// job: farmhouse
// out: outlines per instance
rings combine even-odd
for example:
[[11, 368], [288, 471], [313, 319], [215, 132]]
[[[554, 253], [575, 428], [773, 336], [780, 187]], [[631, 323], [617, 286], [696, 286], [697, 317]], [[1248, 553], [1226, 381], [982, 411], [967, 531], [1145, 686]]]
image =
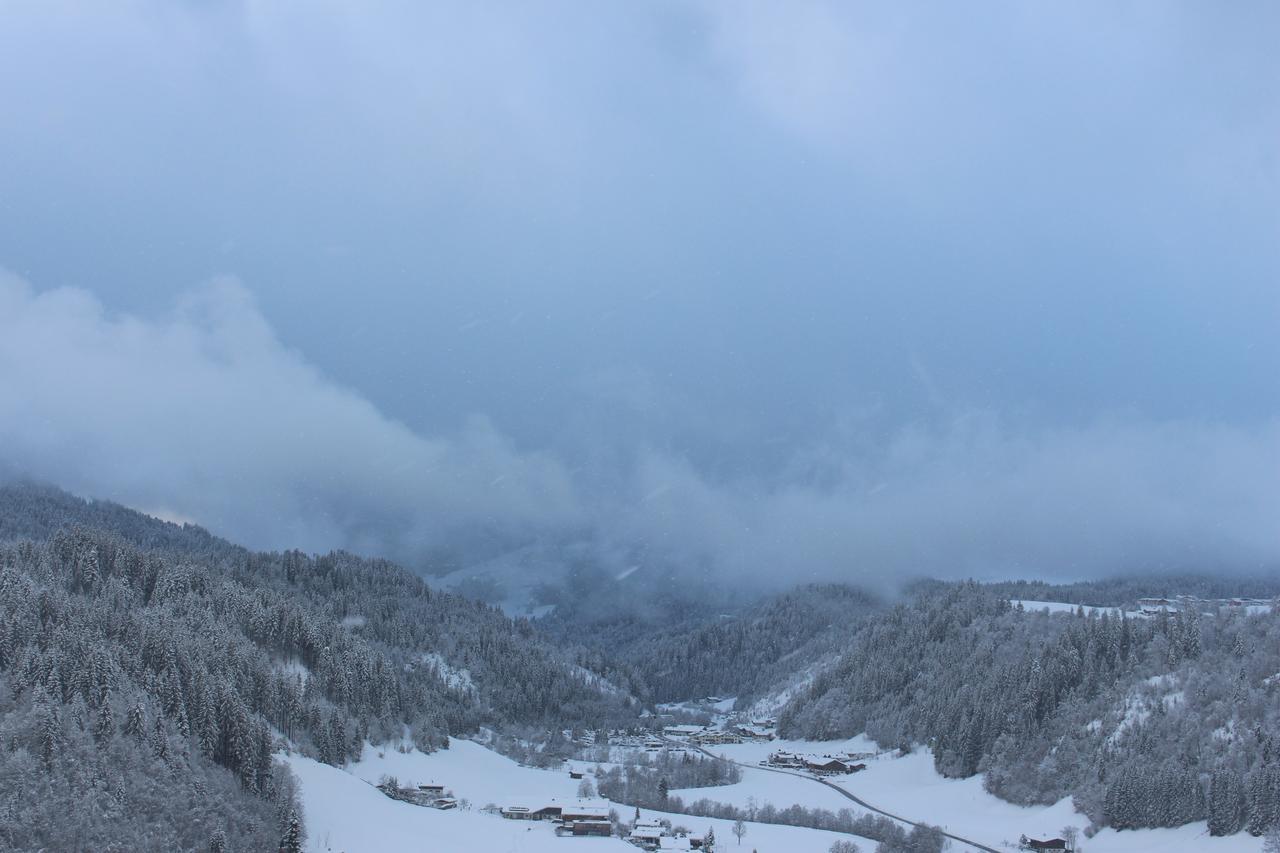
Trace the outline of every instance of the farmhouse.
[[560, 820], [561, 806], [548, 804], [538, 805], [515, 804], [501, 807], [500, 812], [503, 818], [525, 820]]
[[386, 778], [376, 787], [390, 798], [420, 806], [446, 809], [456, 807], [456, 800], [444, 796], [445, 790], [444, 785], [430, 784], [401, 787], [394, 779]]
[[799, 768], [805, 766], [801, 757], [789, 752], [783, 751], [776, 751], [770, 755], [764, 763], [770, 766], [781, 767], [790, 767]]
[[552, 799], [511, 804], [501, 807], [500, 812], [502, 816], [509, 819], [528, 820], [551, 820], [568, 822], [575, 821], [610, 821], [610, 807], [608, 801], [579, 799], [562, 800]]
[[630, 843], [646, 851], [670, 850], [675, 851], [685, 851], [696, 850], [714, 853], [714, 835], [710, 833], [704, 837], [675, 834], [664, 824], [654, 821], [637, 821], [626, 840]]
[[582, 820], [566, 821], [555, 830], [557, 835], [564, 836], [602, 836], [607, 837], [612, 834], [612, 826], [611, 821], [607, 820]]
[[1049, 853], [1070, 853], [1072, 848], [1066, 840], [1060, 838], [1056, 838], [1044, 840], [1033, 839], [1023, 835], [1020, 839], [1020, 848], [1024, 850], [1033, 851], [1049, 851]]
[[668, 831], [664, 825], [654, 822], [637, 822], [633, 827], [627, 839], [633, 845], [649, 850], [657, 850], [660, 843], [660, 839], [666, 835]]
[[564, 804], [561, 813], [562, 819], [566, 821], [609, 821], [610, 813], [610, 806], [608, 802], [603, 800], [576, 800]]

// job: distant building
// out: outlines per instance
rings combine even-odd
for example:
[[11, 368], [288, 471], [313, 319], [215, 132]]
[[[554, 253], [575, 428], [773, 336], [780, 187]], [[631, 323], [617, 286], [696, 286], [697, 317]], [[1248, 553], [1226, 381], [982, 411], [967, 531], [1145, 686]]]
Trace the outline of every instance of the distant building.
[[401, 787], [387, 780], [377, 786], [385, 795], [393, 799], [420, 806], [446, 809], [456, 807], [456, 800], [444, 796], [445, 790], [443, 785], [433, 783], [422, 785]]
[[659, 849], [660, 839], [668, 834], [668, 830], [664, 825], [654, 822], [637, 822], [633, 827], [627, 838], [630, 843], [643, 849], [652, 850]]
[[836, 774], [849, 772], [849, 765], [840, 759], [829, 757], [822, 758], [807, 758], [804, 763], [806, 768], [811, 771], [822, 773], [829, 773]]
[[502, 816], [509, 819], [528, 820], [558, 820], [566, 822], [587, 821], [610, 821], [610, 804], [604, 800], [588, 800], [576, 799], [563, 801], [552, 798], [544, 801], [535, 801], [509, 804], [501, 807], [500, 812]]
[[612, 834], [612, 824], [608, 819], [603, 820], [567, 820], [560, 826], [556, 827], [556, 834], [563, 836], [602, 836], [607, 837]]
[[1049, 853], [1070, 853], [1071, 849], [1069, 844], [1066, 840], [1059, 838], [1044, 840], [1033, 839], [1023, 835], [1020, 839], [1020, 848], [1024, 850], [1033, 851], [1049, 851]]

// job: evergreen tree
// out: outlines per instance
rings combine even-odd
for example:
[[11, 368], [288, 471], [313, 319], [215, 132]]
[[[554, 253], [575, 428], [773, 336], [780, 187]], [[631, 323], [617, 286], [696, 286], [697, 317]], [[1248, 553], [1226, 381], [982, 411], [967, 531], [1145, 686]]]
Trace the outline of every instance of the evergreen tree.
[[296, 811], [291, 811], [288, 817], [286, 830], [280, 844], [280, 853], [302, 853], [302, 829], [301, 822]]

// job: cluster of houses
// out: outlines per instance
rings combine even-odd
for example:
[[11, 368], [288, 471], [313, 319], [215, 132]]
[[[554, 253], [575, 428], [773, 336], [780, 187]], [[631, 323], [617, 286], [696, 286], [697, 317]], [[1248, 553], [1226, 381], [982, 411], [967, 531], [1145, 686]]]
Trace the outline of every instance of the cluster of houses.
[[703, 837], [675, 833], [665, 824], [654, 821], [636, 821], [625, 840], [645, 851], [702, 851], [702, 853], [714, 853], [714, 833], [710, 831]]
[[393, 778], [386, 778], [377, 786], [380, 791], [390, 798], [419, 806], [441, 809], [455, 809], [458, 805], [458, 801], [451, 796], [447, 796], [444, 786], [432, 783], [414, 786], [402, 786]]
[[555, 833], [562, 836], [611, 836], [613, 831], [613, 822], [608, 801], [583, 799], [561, 800], [551, 798], [546, 800], [505, 805], [500, 810], [500, 815], [506, 819], [548, 821], [556, 822]]
[[724, 728], [686, 724], [665, 726], [662, 733], [668, 738], [683, 740], [693, 744], [705, 746], [743, 743], [749, 741], [765, 741], [772, 740], [774, 736], [772, 732], [762, 727], [744, 724], [729, 725]]
[[762, 764], [771, 767], [806, 771], [818, 775], [840, 775], [858, 772], [866, 769], [866, 764], [856, 759], [867, 756], [859, 753], [856, 758], [848, 754], [840, 756], [826, 755], [822, 756], [799, 754], [782, 751], [773, 752]]

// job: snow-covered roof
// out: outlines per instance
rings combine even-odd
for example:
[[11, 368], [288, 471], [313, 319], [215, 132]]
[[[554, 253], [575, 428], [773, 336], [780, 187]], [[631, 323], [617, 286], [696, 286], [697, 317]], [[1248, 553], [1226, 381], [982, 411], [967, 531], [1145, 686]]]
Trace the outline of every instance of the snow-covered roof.
[[649, 824], [639, 823], [634, 826], [628, 837], [640, 840], [654, 840], [663, 837], [667, 831], [665, 826], [655, 823]]
[[578, 813], [589, 810], [603, 810], [606, 814], [611, 806], [608, 800], [596, 798], [553, 798], [536, 799], [532, 798], [514, 801], [502, 808], [506, 810], [523, 810], [536, 811], [540, 809], [551, 807], [572, 811]]

